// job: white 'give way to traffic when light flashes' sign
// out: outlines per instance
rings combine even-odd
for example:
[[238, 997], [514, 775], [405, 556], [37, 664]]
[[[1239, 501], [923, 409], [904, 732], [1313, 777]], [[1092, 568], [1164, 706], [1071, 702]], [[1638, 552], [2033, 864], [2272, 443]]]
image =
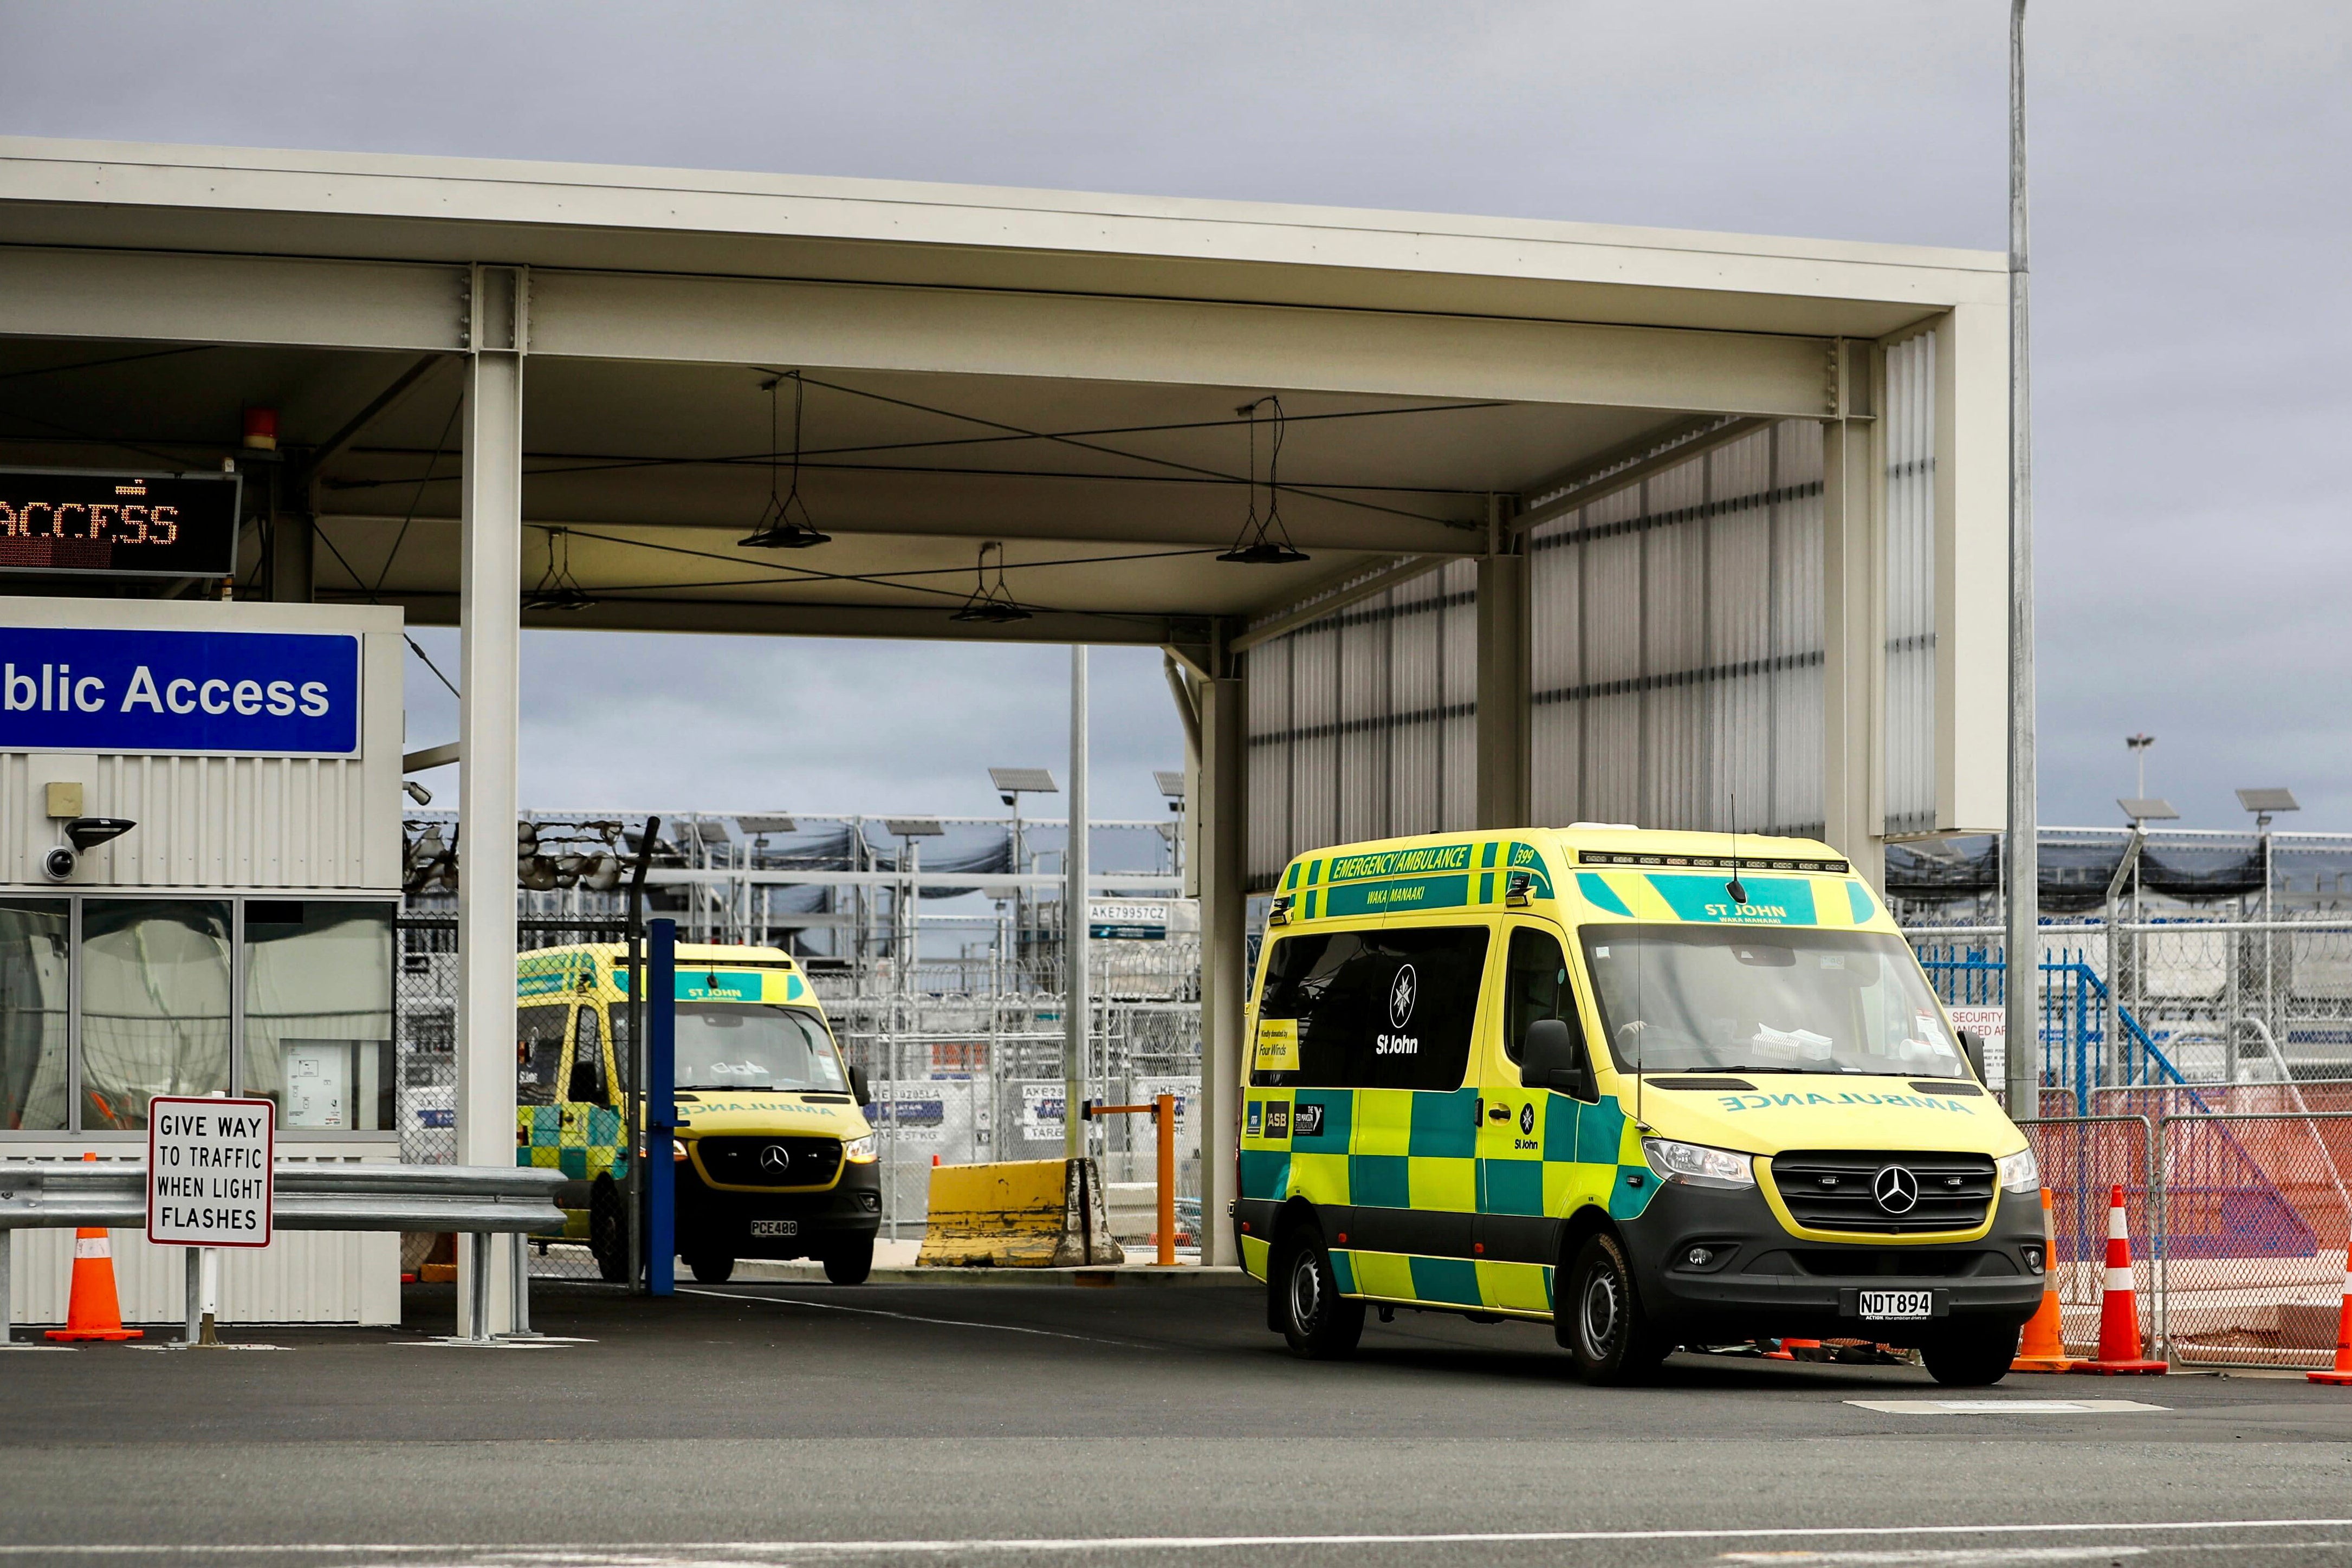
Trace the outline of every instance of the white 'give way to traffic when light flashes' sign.
[[272, 1239], [275, 1104], [267, 1099], [157, 1097], [149, 1101], [147, 1238], [152, 1244], [197, 1247], [267, 1247]]

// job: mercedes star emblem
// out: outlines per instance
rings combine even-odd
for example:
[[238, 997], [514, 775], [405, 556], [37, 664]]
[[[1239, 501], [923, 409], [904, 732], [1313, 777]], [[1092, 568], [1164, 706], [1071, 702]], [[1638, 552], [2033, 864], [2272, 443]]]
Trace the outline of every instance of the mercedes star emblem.
[[1884, 1212], [1893, 1215], [1904, 1215], [1916, 1206], [1919, 1196], [1918, 1178], [1906, 1167], [1891, 1165], [1880, 1170], [1874, 1178], [1873, 1192], [1878, 1205]]
[[761, 1169], [781, 1172], [788, 1169], [791, 1159], [789, 1152], [783, 1145], [772, 1143], [762, 1150], [760, 1159]]

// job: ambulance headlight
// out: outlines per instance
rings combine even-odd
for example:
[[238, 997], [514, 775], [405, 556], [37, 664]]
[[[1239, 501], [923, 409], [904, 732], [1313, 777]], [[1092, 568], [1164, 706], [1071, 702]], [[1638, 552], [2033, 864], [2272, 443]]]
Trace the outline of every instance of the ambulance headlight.
[[1754, 1187], [1755, 1180], [1751, 1157], [1743, 1153], [1677, 1141], [1651, 1137], [1642, 1140], [1645, 1158], [1650, 1166], [1667, 1181], [1696, 1186], [1729, 1189]]
[[2032, 1194], [2039, 1191], [2040, 1180], [2037, 1160], [2030, 1148], [2000, 1159], [1996, 1165], [1997, 1179], [2003, 1190], [2016, 1194]]
[[878, 1158], [876, 1135], [870, 1133], [844, 1142], [844, 1157], [848, 1163], [875, 1163]]

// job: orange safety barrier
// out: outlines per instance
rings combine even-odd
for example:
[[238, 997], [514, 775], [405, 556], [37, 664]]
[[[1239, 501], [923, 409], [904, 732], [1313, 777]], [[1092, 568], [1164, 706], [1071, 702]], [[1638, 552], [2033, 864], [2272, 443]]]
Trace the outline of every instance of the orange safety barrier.
[[1164, 1092], [1149, 1104], [1110, 1106], [1090, 1103], [1081, 1107], [1082, 1121], [1117, 1114], [1145, 1114], [1150, 1116], [1157, 1127], [1157, 1223], [1153, 1239], [1157, 1246], [1156, 1265], [1162, 1267], [1176, 1266], [1174, 1203], [1176, 1181], [1175, 1131], [1175, 1095]]

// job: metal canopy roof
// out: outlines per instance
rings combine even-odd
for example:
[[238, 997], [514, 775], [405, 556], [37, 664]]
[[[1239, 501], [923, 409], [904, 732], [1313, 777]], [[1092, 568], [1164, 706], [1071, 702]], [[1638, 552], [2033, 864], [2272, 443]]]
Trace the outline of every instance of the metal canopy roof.
[[[2003, 259], [1994, 254], [1528, 222], [835, 179], [0, 139], [0, 462], [212, 466], [235, 452], [241, 405], [279, 409], [283, 507], [316, 506], [319, 596], [402, 603], [416, 621], [455, 619], [464, 291], [475, 263], [530, 268], [522, 580], [571, 587], [524, 616], [538, 625], [1197, 644], [1210, 617], [1264, 618], [1350, 574], [1489, 549], [1489, 519], [1722, 416], [1824, 417], [1836, 336], [1877, 337], [1951, 309], [2003, 298]], [[782, 441], [771, 446], [769, 380], [790, 370], [803, 382], [799, 498], [833, 543], [797, 552], [738, 548], [789, 472], [793, 383], [780, 388]], [[1238, 412], [1271, 394], [1281, 400], [1279, 517], [1308, 563], [1272, 567], [1215, 561], [1269, 504], [1270, 407]], [[1024, 621], [957, 622], [985, 544]]]

